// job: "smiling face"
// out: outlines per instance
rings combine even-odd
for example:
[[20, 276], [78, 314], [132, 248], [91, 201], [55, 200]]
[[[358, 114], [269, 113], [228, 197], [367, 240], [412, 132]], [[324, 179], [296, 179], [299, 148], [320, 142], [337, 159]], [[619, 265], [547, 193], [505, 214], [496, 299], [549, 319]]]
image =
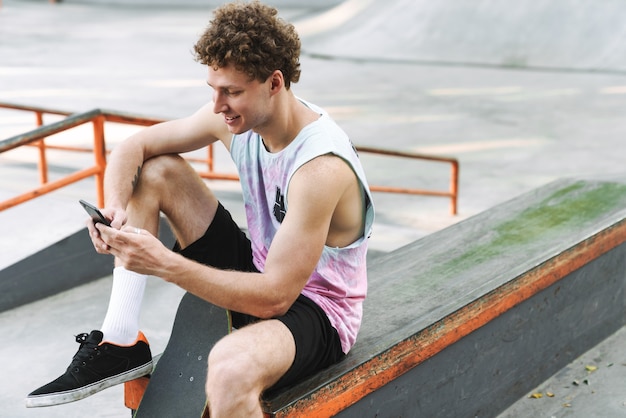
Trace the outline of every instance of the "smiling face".
[[223, 115], [225, 122], [232, 134], [239, 134], [251, 130], [257, 132], [269, 123], [271, 106], [270, 100], [272, 95], [271, 84], [271, 76], [264, 83], [257, 80], [250, 80], [249, 76], [242, 72], [235, 69], [232, 65], [216, 69], [209, 67], [207, 83], [213, 90], [214, 113]]

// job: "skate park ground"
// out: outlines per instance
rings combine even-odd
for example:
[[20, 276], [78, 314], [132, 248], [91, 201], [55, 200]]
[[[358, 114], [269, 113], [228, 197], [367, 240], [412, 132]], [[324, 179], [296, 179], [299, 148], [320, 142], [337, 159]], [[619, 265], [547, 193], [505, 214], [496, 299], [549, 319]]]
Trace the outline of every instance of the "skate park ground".
[[[609, 44], [604, 33], [587, 32], [587, 47], [551, 56], [548, 62], [545, 43], [528, 44], [526, 60], [497, 60], [497, 49], [476, 51], [476, 61], [425, 52], [404, 40], [375, 38], [376, 32], [388, 37], [394, 22], [378, 13], [381, 1], [364, 1], [343, 9], [343, 31], [334, 27], [322, 10], [278, 6], [285, 17], [300, 24], [303, 41], [302, 79], [293, 89], [298, 95], [326, 108], [358, 145], [453, 156], [460, 161], [459, 215], [450, 216], [448, 199], [376, 194], [377, 218], [371, 249], [387, 252], [562, 177], [625, 179], [626, 71], [614, 56], [609, 49], [592, 48], [595, 34], [598, 45]], [[0, 101], [78, 111], [105, 108], [167, 118], [187, 115], [210, 98], [203, 67], [193, 61], [190, 49], [210, 17], [210, 8], [188, 1], [183, 8], [137, 2], [126, 6], [109, 2], [66, 2], [4, 1], [0, 9]], [[25, 409], [23, 399], [27, 393], [63, 372], [76, 348], [72, 335], [98, 328], [106, 309], [111, 277], [105, 278], [0, 314], [1, 339], [0, 356], [5, 376], [0, 403], [0, 417], [127, 416], [121, 387], [109, 389], [80, 402], [51, 408]], [[622, 349], [626, 338], [623, 329], [536, 389], [543, 398], [523, 398], [500, 416], [505, 417], [606, 417], [618, 410], [626, 414], [626, 359]], [[85, 218], [77, 199], [95, 200], [94, 183], [88, 180], [1, 212], [0, 266], [5, 267], [83, 227]], [[155, 353], [161, 352], [167, 341], [170, 322], [182, 292], [155, 279], [149, 282], [141, 320]], [[365, 160], [371, 183], [409, 183], [416, 187], [447, 187], [448, 169], [432, 163], [411, 163], [404, 167], [392, 160]], [[0, 155], [0, 198], [4, 200], [36, 185], [38, 175], [34, 151], [19, 149]], [[33, 128], [33, 115], [4, 111], [0, 115], [0, 140]], [[238, 219], [242, 219], [239, 191], [235, 183], [213, 182], [212, 186]], [[50, 158], [52, 172], [62, 173], [92, 157], [56, 154]], [[431, 10], [432, 22], [440, 23], [445, 45], [464, 40], [445, 31], [448, 14]], [[534, 36], [551, 38], [549, 19], [534, 28]], [[398, 19], [408, 2], [385, 2]], [[128, 134], [128, 128], [115, 127], [110, 146]], [[522, 21], [528, 17], [521, 4], [508, 12]], [[600, 17], [619, 16], [622, 11], [599, 8]], [[349, 24], [372, 29], [356, 37]], [[399, 53], [410, 47], [417, 49], [409, 58]], [[522, 56], [523, 44], [516, 43], [516, 57]], [[478, 45], [466, 41], [466, 55]], [[599, 367], [594, 373], [584, 369], [587, 364]], [[480, 32], [470, 39], [486, 39]], [[603, 29], [610, 32], [610, 18]]]

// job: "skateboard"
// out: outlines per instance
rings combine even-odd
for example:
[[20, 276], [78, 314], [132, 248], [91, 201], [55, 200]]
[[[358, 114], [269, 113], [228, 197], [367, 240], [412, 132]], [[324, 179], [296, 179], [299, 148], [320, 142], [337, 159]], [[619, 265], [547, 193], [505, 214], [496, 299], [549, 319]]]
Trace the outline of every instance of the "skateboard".
[[181, 300], [175, 318], [170, 338], [152, 373], [138, 408], [134, 413], [134, 418], [185, 417], [200, 417], [206, 404], [205, 384], [207, 372], [207, 357], [214, 344], [232, 330], [230, 312], [209, 303], [187, 292]]

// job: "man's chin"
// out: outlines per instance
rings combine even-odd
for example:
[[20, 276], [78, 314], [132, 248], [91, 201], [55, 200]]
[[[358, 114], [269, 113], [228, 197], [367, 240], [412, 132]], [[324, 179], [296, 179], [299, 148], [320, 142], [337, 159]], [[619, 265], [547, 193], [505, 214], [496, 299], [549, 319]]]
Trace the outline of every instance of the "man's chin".
[[242, 133], [246, 132], [246, 130], [241, 128], [241, 127], [228, 126], [228, 129], [231, 134], [236, 135], [242, 134]]

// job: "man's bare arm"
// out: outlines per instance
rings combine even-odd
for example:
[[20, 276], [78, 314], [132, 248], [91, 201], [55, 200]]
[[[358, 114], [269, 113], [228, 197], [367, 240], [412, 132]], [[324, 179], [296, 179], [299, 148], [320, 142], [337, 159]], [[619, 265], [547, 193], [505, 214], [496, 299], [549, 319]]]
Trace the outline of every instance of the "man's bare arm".
[[[146, 128], [133, 135], [114, 148], [110, 156], [105, 176], [105, 197], [106, 207], [114, 210], [124, 210], [139, 179], [143, 163], [150, 158], [158, 155], [187, 152], [204, 147], [216, 141], [221, 140], [228, 146], [231, 137], [221, 117], [213, 113], [213, 104], [209, 103], [190, 116], [185, 118], [169, 121]], [[114, 219], [114, 225], [119, 228], [121, 223], [117, 223], [113, 214], [109, 213]]]

